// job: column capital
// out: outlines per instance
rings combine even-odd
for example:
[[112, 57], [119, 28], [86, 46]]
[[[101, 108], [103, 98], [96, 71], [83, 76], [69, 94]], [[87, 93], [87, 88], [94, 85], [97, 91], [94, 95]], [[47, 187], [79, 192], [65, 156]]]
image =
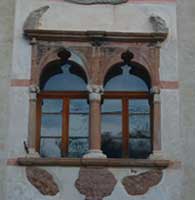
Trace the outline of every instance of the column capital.
[[101, 101], [101, 96], [103, 93], [103, 86], [101, 85], [88, 85], [87, 88], [89, 92], [89, 100], [92, 101]]
[[153, 94], [160, 94], [160, 88], [158, 86], [154, 86], [150, 89], [150, 93]]
[[37, 94], [41, 91], [40, 90], [39, 86], [35, 85], [31, 85], [29, 88], [30, 101], [31, 100], [36, 100], [36, 98]]
[[154, 103], [160, 103], [160, 88], [157, 86], [155, 86], [150, 89], [150, 93], [153, 94], [154, 98], [153, 101], [154, 99]]

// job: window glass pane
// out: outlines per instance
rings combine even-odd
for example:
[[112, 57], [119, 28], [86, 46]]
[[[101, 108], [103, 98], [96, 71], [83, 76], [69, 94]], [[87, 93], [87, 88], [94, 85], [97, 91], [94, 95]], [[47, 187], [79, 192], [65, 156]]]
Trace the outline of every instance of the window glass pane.
[[126, 65], [120, 68], [122, 68], [122, 74], [114, 77], [109, 80], [105, 86], [104, 90], [105, 89], [107, 91], [148, 91], [148, 88], [146, 84], [142, 79], [137, 76], [130, 74], [130, 70], [131, 68]]
[[41, 136], [40, 153], [42, 157], [59, 157], [61, 156], [61, 152], [60, 148], [62, 131], [62, 100], [60, 99], [44, 99], [42, 102], [42, 106], [41, 125]]
[[102, 106], [102, 145], [101, 143], [103, 153], [107, 155], [108, 158], [118, 158], [122, 156], [122, 109], [121, 100], [109, 100], [105, 99]]
[[129, 100], [129, 127], [130, 131], [129, 138], [129, 153], [130, 157], [135, 158], [147, 158], [149, 155], [151, 151], [151, 140], [150, 121], [150, 107], [148, 102], [149, 101], [144, 99], [142, 100], [135, 100], [131, 99], [133, 100]]
[[46, 83], [44, 87], [44, 90], [51, 91], [81, 91], [86, 90], [86, 86], [85, 81], [80, 78], [80, 77], [76, 75], [71, 73], [70, 70], [71, 65], [70, 64], [66, 64], [61, 67], [62, 73], [57, 74], [52, 76]]
[[89, 110], [89, 106], [86, 99], [77, 99], [75, 100], [71, 100], [70, 103], [69, 125], [69, 157], [81, 157], [88, 152], [88, 126]]

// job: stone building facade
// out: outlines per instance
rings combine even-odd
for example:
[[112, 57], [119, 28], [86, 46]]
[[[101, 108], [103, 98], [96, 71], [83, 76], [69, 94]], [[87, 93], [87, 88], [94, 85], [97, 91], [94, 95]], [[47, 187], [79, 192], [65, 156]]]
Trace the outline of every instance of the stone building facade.
[[[97, 1], [85, 1], [86, 6], [79, 0], [66, 1], [62, 0], [1, 0], [0, 5], [1, 26], [0, 37], [0, 72], [0, 105], [1, 109], [0, 116], [0, 192], [2, 200], [11, 200], [20, 199], [27, 200], [34, 199], [38, 200], [61, 199], [77, 200], [88, 199], [106, 199], [110, 200], [121, 199], [132, 199], [193, 200], [195, 179], [194, 172], [195, 162], [194, 153], [195, 149], [194, 144], [194, 105], [193, 101], [195, 96], [193, 91], [194, 83], [194, 41], [195, 25], [193, 21], [195, 4], [193, 0], [161, 0]], [[49, 63], [60, 58], [61, 47], [65, 50], [74, 50], [84, 57], [90, 96], [89, 100], [92, 108], [91, 114], [90, 139], [90, 154], [80, 159], [43, 159], [39, 157], [36, 133], [37, 125], [37, 116], [36, 111], [39, 80], [43, 68]], [[134, 55], [132, 61], [147, 67], [151, 80], [151, 89], [154, 98], [153, 135], [153, 150], [149, 158], [140, 160], [134, 159], [107, 159], [100, 155], [100, 132], [98, 124], [100, 116], [97, 100], [101, 97], [101, 89], [95, 86], [102, 86], [104, 70], [109, 66], [121, 61], [121, 55], [127, 50]]]

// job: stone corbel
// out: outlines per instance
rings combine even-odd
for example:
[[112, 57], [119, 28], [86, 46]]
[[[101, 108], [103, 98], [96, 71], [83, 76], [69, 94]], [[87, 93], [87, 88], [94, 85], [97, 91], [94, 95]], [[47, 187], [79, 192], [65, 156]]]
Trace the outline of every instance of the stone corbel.
[[101, 101], [101, 96], [103, 93], [103, 86], [97, 85], [88, 85], [87, 88], [89, 92], [89, 100], [92, 101]]

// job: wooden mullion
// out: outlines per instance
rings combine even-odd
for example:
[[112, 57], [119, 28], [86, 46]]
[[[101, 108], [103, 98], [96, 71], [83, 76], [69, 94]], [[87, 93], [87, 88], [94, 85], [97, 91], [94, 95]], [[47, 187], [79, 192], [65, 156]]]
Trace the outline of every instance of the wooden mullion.
[[129, 139], [129, 120], [128, 105], [128, 98], [124, 97], [122, 100], [122, 126], [123, 142], [123, 157], [128, 157], [128, 153]]
[[42, 98], [38, 96], [37, 98], [36, 109], [36, 151], [39, 152], [40, 152], [40, 144], [41, 136], [40, 138], [41, 134], [41, 110]]
[[63, 104], [62, 121], [62, 135], [61, 148], [61, 152], [62, 156], [66, 156], [68, 155], [68, 151], [69, 139], [68, 140], [69, 134], [69, 98], [65, 97], [64, 99], [63, 97]]

